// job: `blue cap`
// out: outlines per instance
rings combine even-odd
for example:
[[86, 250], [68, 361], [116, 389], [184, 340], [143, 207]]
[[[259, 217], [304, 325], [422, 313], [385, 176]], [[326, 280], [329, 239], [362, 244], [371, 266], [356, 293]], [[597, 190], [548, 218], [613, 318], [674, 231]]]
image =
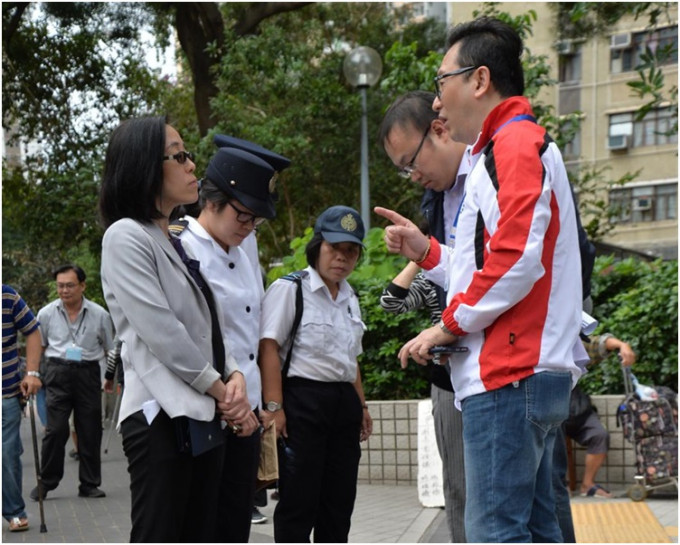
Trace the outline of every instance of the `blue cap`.
[[290, 166], [291, 160], [250, 141], [226, 135], [216, 134], [213, 139], [215, 145], [219, 148], [229, 147], [243, 150], [259, 157], [271, 165], [274, 170], [280, 172]]
[[211, 159], [207, 169], [205, 177], [215, 184], [220, 190], [236, 199], [243, 205], [251, 210], [257, 216], [269, 219], [275, 217], [273, 194], [276, 173], [271, 165], [255, 155], [239, 149], [229, 148], [219, 148]]
[[365, 228], [362, 220], [358, 212], [352, 208], [346, 206], [338, 205], [326, 209], [317, 219], [314, 229], [315, 234], [320, 233], [325, 241], [330, 243], [349, 242], [355, 243], [363, 246], [363, 240], [365, 232]]

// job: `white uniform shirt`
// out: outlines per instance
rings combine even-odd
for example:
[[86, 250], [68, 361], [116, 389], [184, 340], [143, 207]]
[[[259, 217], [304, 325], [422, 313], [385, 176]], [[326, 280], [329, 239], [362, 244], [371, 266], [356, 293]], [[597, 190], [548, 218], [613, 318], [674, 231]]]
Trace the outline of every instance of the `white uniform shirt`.
[[200, 262], [200, 271], [204, 278], [208, 282], [221, 309], [225, 335], [229, 340], [231, 351], [246, 379], [248, 396], [252, 408], [261, 407], [261, 378], [257, 363], [260, 325], [261, 303], [264, 292], [260, 271], [254, 268], [252, 263], [241, 247], [230, 247], [228, 254], [193, 217], [185, 217], [189, 224], [182, 232], [180, 237], [187, 252]]
[[[324, 382], [355, 382], [357, 375], [357, 358], [362, 352], [361, 341], [365, 327], [362, 321], [357, 297], [347, 281], [341, 282], [337, 298], [333, 300], [327, 287], [316, 270], [307, 266], [308, 275], [302, 279], [303, 301], [303, 314], [294, 344], [288, 377], [299, 377]], [[261, 338], [274, 339], [281, 348], [279, 353], [282, 365], [288, 352], [289, 338], [294, 320], [297, 283], [284, 279], [279, 279], [270, 286], [263, 301]]]

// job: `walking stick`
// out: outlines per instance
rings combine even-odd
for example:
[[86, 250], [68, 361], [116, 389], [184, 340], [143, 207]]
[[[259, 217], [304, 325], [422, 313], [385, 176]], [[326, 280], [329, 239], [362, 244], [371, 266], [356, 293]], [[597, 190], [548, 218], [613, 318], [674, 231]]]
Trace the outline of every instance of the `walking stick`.
[[106, 442], [104, 450], [104, 453], [107, 454], [109, 445], [115, 426], [116, 426], [117, 416], [120, 406], [122, 395], [122, 390], [119, 392], [117, 387], [116, 389], [117, 394], [113, 412], [111, 419], [111, 423]]
[[38, 410], [34, 393], [29, 399], [30, 404], [29, 408], [34, 456], [35, 468], [38, 491], [40, 518], [40, 533], [46, 533], [47, 531], [44, 514], [43, 503], [43, 486], [40, 471], [40, 462], [37, 441], [37, 437], [34, 410]]

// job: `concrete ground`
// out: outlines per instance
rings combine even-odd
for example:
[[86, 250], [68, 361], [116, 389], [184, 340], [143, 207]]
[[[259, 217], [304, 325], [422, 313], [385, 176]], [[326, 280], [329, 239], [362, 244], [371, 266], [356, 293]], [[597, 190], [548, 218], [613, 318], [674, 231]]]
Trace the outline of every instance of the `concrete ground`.
[[[61, 542], [76, 543], [129, 542], [130, 506], [129, 481], [120, 436], [105, 428], [102, 448], [108, 447], [108, 453], [102, 453], [102, 488], [108, 495], [102, 499], [86, 499], [78, 497], [78, 462], [66, 457], [64, 478], [57, 489], [49, 493], [49, 497], [43, 502], [46, 532], [41, 534], [39, 505], [27, 496], [36, 483], [29, 418], [24, 418], [21, 430], [24, 448], [23, 461], [24, 473], [23, 480], [24, 496], [29, 516], [30, 528], [27, 532], [9, 533], [7, 523], [3, 524], [2, 541], [6, 543], [46, 543]], [[350, 543], [384, 543], [448, 542], [444, 511], [439, 508], [425, 508], [419, 503], [416, 486], [359, 485], [350, 534]], [[657, 493], [646, 502], [662, 526], [668, 528], [672, 540], [677, 541], [678, 512], [677, 493], [662, 497]], [[273, 530], [272, 519], [275, 502], [270, 499], [267, 506], [260, 509], [268, 518], [266, 523], [252, 526], [250, 542], [259, 543], [273, 542]], [[613, 500], [597, 500], [575, 497], [572, 501], [631, 501], [627, 499]], [[39, 430], [38, 441], [39, 448], [42, 435]], [[615, 491], [619, 496], [626, 492]]]

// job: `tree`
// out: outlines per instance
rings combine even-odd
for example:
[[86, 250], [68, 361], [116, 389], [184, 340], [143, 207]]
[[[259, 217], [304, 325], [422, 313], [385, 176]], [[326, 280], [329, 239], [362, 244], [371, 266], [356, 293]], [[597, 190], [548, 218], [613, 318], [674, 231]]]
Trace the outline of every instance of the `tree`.
[[[20, 286], [35, 305], [46, 301], [49, 270], [68, 259], [98, 263], [101, 235], [96, 208], [101, 163], [108, 136], [121, 119], [144, 114], [171, 114], [171, 121], [180, 131], [188, 148], [197, 151], [199, 176], [215, 149], [210, 138], [215, 130], [251, 139], [293, 158], [293, 167], [279, 181], [279, 218], [262, 228], [261, 241], [264, 263], [285, 254], [288, 242], [321, 210], [336, 201], [358, 206], [359, 138], [359, 96], [344, 84], [340, 70], [345, 51], [354, 45], [367, 44], [384, 53], [400, 36], [426, 36], [438, 43], [419, 40], [419, 55], [440, 44], [443, 28], [431, 22], [396, 28], [394, 14], [381, 4], [219, 4], [209, 4], [47, 3], [43, 4], [3, 3], [3, 127], [14, 135], [13, 142], [39, 144], [18, 163], [3, 163], [3, 278]], [[371, 176], [374, 202], [404, 202], [409, 214], [417, 212], [418, 190], [395, 181], [389, 161], [371, 138]], [[183, 50], [179, 52], [180, 69], [176, 80], [165, 79], [147, 65], [142, 30], [152, 34], [159, 48], [168, 42], [172, 23], [181, 28]], [[369, 92], [370, 134], [375, 134], [386, 101], [380, 89]], [[195, 122], [198, 116], [218, 123], [209, 134]]]
[[173, 2], [152, 4], [151, 7], [163, 22], [166, 16], [174, 14], [173, 23], [178, 39], [191, 71], [194, 90], [194, 104], [200, 133], [202, 137], [217, 124], [212, 109], [212, 100], [219, 94], [215, 79], [215, 67], [225, 53], [225, 31], [229, 30], [236, 38], [255, 34], [263, 21], [278, 14], [301, 9], [310, 2], [257, 2], [227, 5], [210, 2]]

